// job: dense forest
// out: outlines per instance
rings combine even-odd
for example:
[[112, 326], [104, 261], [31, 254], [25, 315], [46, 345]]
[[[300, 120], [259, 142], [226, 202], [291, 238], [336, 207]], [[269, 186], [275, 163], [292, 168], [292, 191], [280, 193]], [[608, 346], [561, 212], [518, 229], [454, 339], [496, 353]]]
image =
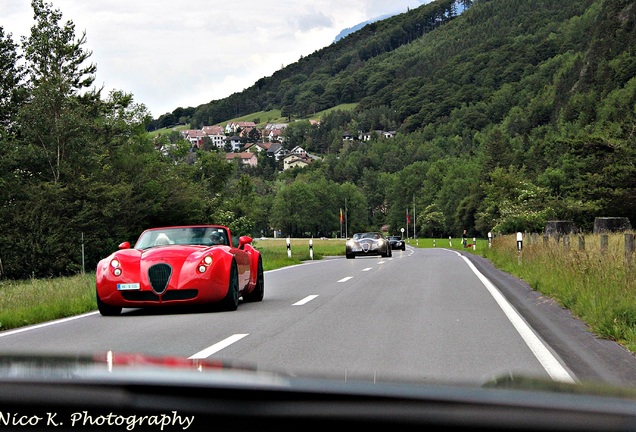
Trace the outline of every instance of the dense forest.
[[[142, 103], [124, 90], [104, 94], [93, 85], [96, 67], [84, 47], [86, 34], [77, 34], [72, 20], [62, 21], [62, 12], [43, 0], [32, 0], [35, 24], [19, 44], [0, 29], [0, 277], [16, 278], [64, 275], [93, 269], [98, 259], [114, 250], [121, 241], [133, 241], [144, 228], [160, 225], [213, 222], [228, 224], [237, 233], [269, 236], [275, 228], [287, 236], [341, 236], [339, 213], [345, 210], [348, 232], [386, 227], [390, 233], [399, 233], [410, 211], [409, 235], [459, 237], [465, 228], [471, 236], [485, 236], [487, 232], [542, 231], [549, 220], [572, 220], [579, 229], [590, 232], [595, 217], [622, 216], [636, 222], [636, 27], [636, 5], [631, 0], [440, 0], [371, 24], [261, 80], [242, 92], [197, 107], [181, 108], [153, 120]], [[322, 158], [308, 166], [282, 172], [263, 155], [255, 169], [226, 162], [223, 153], [207, 150], [190, 151], [188, 144], [172, 137], [168, 153], [156, 151], [159, 143], [147, 130], [185, 121], [195, 128], [270, 109], [278, 109], [292, 120], [285, 132], [285, 147], [299, 145]], [[374, 137], [369, 141], [342, 141], [345, 131], [397, 130], [395, 138]], [[306, 120], [310, 114], [345, 103], [356, 103], [355, 110], [330, 110], [316, 126]]]

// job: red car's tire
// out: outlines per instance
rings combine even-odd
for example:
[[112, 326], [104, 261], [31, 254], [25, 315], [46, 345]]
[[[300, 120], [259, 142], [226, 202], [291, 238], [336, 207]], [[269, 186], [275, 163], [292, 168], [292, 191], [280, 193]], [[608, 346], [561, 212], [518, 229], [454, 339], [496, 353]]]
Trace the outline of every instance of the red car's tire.
[[122, 307], [113, 306], [106, 304], [100, 299], [99, 295], [96, 290], [96, 299], [99, 312], [103, 316], [115, 316], [120, 315], [121, 311], [122, 311]]
[[257, 276], [255, 286], [253, 290], [248, 294], [243, 296], [243, 300], [246, 302], [255, 302], [262, 301], [264, 296], [264, 275], [262, 261], [262, 259], [259, 255], [257, 270]]
[[239, 298], [239, 285], [238, 268], [236, 262], [232, 261], [230, 272], [228, 291], [226, 295], [220, 304], [222, 310], [229, 311], [234, 311], [238, 308]]

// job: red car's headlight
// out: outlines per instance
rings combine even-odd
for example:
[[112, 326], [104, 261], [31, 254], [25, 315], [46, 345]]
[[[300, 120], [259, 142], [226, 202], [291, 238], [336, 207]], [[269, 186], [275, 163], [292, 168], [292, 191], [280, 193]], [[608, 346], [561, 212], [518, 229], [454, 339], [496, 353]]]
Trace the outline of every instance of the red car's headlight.
[[212, 263], [213, 261], [212, 256], [208, 255], [206, 255], [201, 261], [201, 262], [198, 267], [198, 271], [203, 274]]
[[112, 271], [115, 276], [119, 276], [122, 274], [122, 270], [121, 265], [119, 260], [115, 258], [116, 259], [111, 260], [110, 265], [112, 269]]

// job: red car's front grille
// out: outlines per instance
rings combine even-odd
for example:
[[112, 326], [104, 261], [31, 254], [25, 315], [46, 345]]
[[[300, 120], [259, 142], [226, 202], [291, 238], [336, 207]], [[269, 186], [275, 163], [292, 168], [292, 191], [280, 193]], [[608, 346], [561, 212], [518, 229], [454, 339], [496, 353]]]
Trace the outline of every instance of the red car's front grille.
[[128, 301], [144, 301], [146, 302], [151, 301], [158, 302], [160, 299], [160, 297], [154, 293], [149, 291], [121, 291], [121, 294], [124, 299]]
[[167, 302], [171, 301], [188, 300], [196, 298], [198, 294], [198, 290], [194, 289], [184, 289], [186, 290], [168, 291], [161, 297], [150, 291], [122, 291], [121, 293], [123, 298], [128, 301], [158, 302], [160, 301]]
[[161, 294], [167, 289], [169, 281], [171, 276], [172, 270], [171, 266], [162, 263], [160, 264], [156, 264], [150, 267], [148, 271], [148, 275], [151, 287], [156, 294]]

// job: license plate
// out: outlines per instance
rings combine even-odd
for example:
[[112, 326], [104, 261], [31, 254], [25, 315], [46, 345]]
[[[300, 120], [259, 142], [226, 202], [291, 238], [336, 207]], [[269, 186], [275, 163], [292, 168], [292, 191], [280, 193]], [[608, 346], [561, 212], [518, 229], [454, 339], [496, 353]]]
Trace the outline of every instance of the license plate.
[[124, 283], [120, 284], [117, 284], [117, 289], [120, 290], [139, 290], [140, 288], [140, 284], [138, 283]]

